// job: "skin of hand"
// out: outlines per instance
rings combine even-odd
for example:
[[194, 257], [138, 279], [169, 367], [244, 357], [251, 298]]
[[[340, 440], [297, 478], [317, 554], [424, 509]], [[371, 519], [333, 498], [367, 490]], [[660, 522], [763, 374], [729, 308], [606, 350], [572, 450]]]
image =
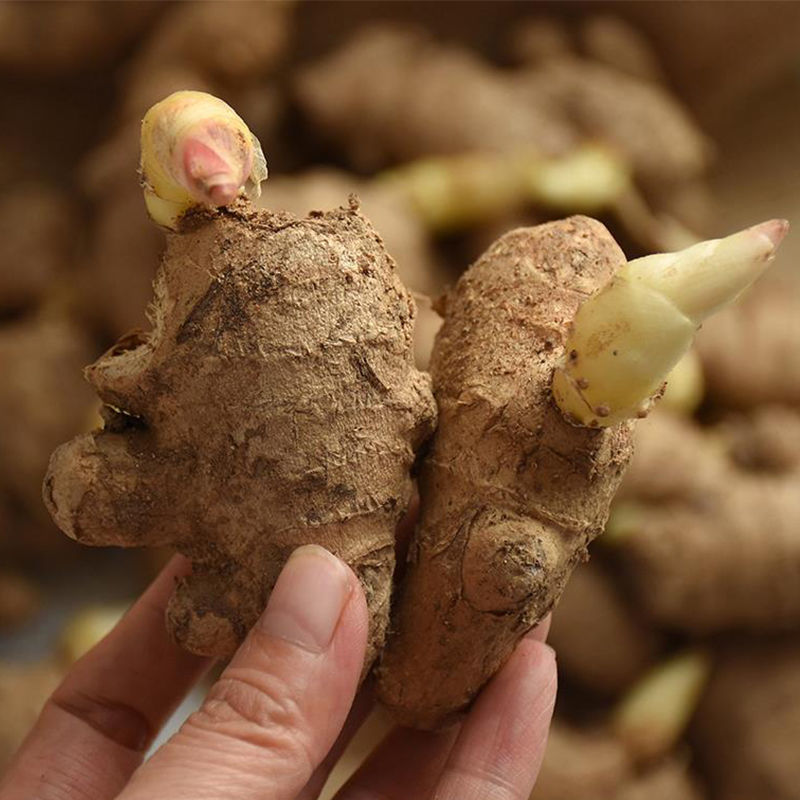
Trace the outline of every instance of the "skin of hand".
[[[368, 620], [366, 603], [358, 580], [346, 565], [321, 547], [310, 545], [297, 549], [285, 566], [261, 618], [210, 691], [202, 707], [146, 763], [143, 759], [156, 733], [185, 694], [209, 667], [210, 661], [182, 651], [170, 639], [163, 624], [165, 608], [176, 579], [190, 571], [189, 563], [177, 555], [107, 637], [78, 661], [47, 704], [0, 785], [0, 800], [60, 799], [118, 800], [310, 800], [316, 798], [337, 758], [373, 704], [368, 684], [357, 692], [365, 650]], [[545, 644], [546, 622], [525, 637], [501, 671], [491, 680], [461, 725], [436, 734], [396, 727], [337, 795], [337, 800], [474, 799], [525, 800], [532, 789], [541, 763], [556, 694], [556, 668], [553, 650]]]

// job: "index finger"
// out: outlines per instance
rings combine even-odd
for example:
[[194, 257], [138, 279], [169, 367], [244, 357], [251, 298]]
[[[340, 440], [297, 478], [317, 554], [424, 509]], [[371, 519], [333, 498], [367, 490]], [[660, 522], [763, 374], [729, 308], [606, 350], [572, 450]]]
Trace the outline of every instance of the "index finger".
[[97, 645], [78, 661], [51, 697], [0, 786], [0, 800], [23, 800], [31, 797], [60, 796], [67, 786], [77, 796], [90, 800], [113, 797], [121, 790], [134, 770], [138, 767], [155, 735], [185, 694], [210, 664], [209, 660], [184, 652], [169, 638], [164, 621], [165, 609], [177, 578], [190, 570], [187, 559], [176, 556], [110, 633]]

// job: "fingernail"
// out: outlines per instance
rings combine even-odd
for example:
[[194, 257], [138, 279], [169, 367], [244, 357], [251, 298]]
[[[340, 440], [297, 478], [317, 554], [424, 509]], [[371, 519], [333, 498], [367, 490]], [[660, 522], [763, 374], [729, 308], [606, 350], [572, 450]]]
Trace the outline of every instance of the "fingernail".
[[274, 587], [266, 609], [260, 620], [260, 627], [270, 635], [293, 643], [310, 651], [322, 652], [329, 646], [351, 590], [349, 574], [343, 562], [323, 548], [315, 545], [306, 545], [295, 550], [284, 567]]

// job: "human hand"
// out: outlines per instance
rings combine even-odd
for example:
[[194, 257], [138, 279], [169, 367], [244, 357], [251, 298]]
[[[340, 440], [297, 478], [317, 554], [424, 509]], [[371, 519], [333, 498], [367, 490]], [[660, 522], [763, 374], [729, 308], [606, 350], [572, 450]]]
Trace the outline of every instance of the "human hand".
[[[182, 651], [168, 638], [162, 618], [176, 577], [189, 571], [188, 562], [177, 556], [113, 630], [77, 664], [54, 693], [0, 785], [0, 800], [56, 799], [61, 800], [202, 800], [310, 800], [316, 798], [332, 766], [372, 704], [368, 689], [357, 692], [365, 649], [368, 618], [362, 588], [349, 567], [320, 547], [310, 546], [298, 549], [283, 570], [264, 613], [197, 711], [144, 765], [142, 760], [159, 728], [211, 662]], [[556, 691], [554, 652], [544, 644], [545, 624], [526, 636], [505, 666], [485, 688], [460, 726], [437, 734], [396, 727], [337, 796], [337, 800], [404, 800], [408, 798], [525, 800], [531, 791], [542, 759]]]

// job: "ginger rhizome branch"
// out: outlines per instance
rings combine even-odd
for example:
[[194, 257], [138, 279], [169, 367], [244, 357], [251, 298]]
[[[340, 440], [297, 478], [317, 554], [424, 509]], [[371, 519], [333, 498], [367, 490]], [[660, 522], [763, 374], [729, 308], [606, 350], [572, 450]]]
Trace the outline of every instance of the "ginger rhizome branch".
[[[434, 728], [454, 718], [506, 659], [518, 640], [553, 607], [576, 563], [585, 558], [587, 545], [602, 530], [631, 451], [631, 422], [652, 390], [654, 368], [659, 381], [685, 350], [699, 321], [744, 288], [764, 267], [785, 227], [773, 222], [675, 255], [663, 255], [628, 263], [608, 232], [597, 222], [577, 216], [561, 222], [512, 231], [493, 245], [464, 275], [445, 300], [445, 320], [434, 347], [431, 369], [440, 416], [438, 429], [420, 475], [421, 513], [407, 573], [394, 614], [393, 633], [380, 667], [379, 697], [405, 723]], [[678, 315], [677, 341], [667, 342], [670, 358], [662, 358], [663, 314], [648, 327], [627, 285], [642, 299]], [[581, 392], [598, 391], [608, 405], [600, 426], [559, 389], [572, 380]], [[583, 374], [573, 375], [574, 363], [592, 369], [596, 361], [604, 367], [584, 386]], [[622, 331], [616, 356], [610, 341]]]
[[581, 425], [610, 426], [624, 419], [646, 416], [654, 400], [658, 397], [667, 374], [687, 352], [702, 321], [734, 299], [758, 277], [769, 264], [789, 225], [784, 220], [772, 220], [724, 238], [703, 242], [676, 253], [651, 255], [631, 261], [618, 271], [611, 282], [582, 305], [575, 317], [564, 362], [557, 367], [553, 379], [553, 396], [562, 411]]
[[552, 608], [575, 564], [584, 557], [587, 543], [602, 531], [611, 499], [630, 455], [630, 424], [600, 430], [570, 425], [551, 401], [550, 378], [565, 349], [568, 324], [585, 298], [605, 286], [626, 259], [602, 224], [577, 216], [568, 220], [510, 232], [495, 243], [464, 275], [446, 299], [445, 320], [434, 347], [431, 365], [440, 423], [420, 475], [421, 513], [393, 623], [395, 631], [380, 666], [379, 698], [405, 723], [429, 727], [440, 725], [462, 709], [509, 655], [519, 638]]
[[[428, 377], [413, 367], [412, 338], [414, 306], [377, 234], [355, 206], [305, 218], [255, 209], [245, 197], [217, 209], [214, 193], [205, 190], [201, 200], [176, 217], [155, 285], [151, 332], [126, 337], [87, 370], [87, 376], [104, 403], [105, 428], [63, 445], [53, 456], [45, 485], [45, 500], [56, 521], [69, 536], [87, 544], [172, 545], [193, 560], [193, 574], [179, 584], [168, 609], [168, 626], [181, 644], [198, 653], [230, 654], [257, 618], [286, 559], [299, 544], [319, 543], [343, 558], [362, 580], [371, 617], [368, 664], [381, 648], [387, 624], [394, 559], [394, 530], [412, 495], [410, 471], [418, 447], [431, 432], [436, 416]], [[143, 164], [157, 160], [157, 173], [167, 175], [167, 192], [187, 188], [180, 171], [186, 160], [161, 162], [162, 154], [185, 152], [197, 127], [172, 124], [172, 114], [145, 130]], [[220, 161], [231, 166], [232, 185], [247, 176], [239, 138], [216, 139], [212, 156], [201, 148], [197, 175]], [[168, 146], [149, 152], [151, 130], [164, 130]], [[242, 131], [225, 111], [213, 124]]]

